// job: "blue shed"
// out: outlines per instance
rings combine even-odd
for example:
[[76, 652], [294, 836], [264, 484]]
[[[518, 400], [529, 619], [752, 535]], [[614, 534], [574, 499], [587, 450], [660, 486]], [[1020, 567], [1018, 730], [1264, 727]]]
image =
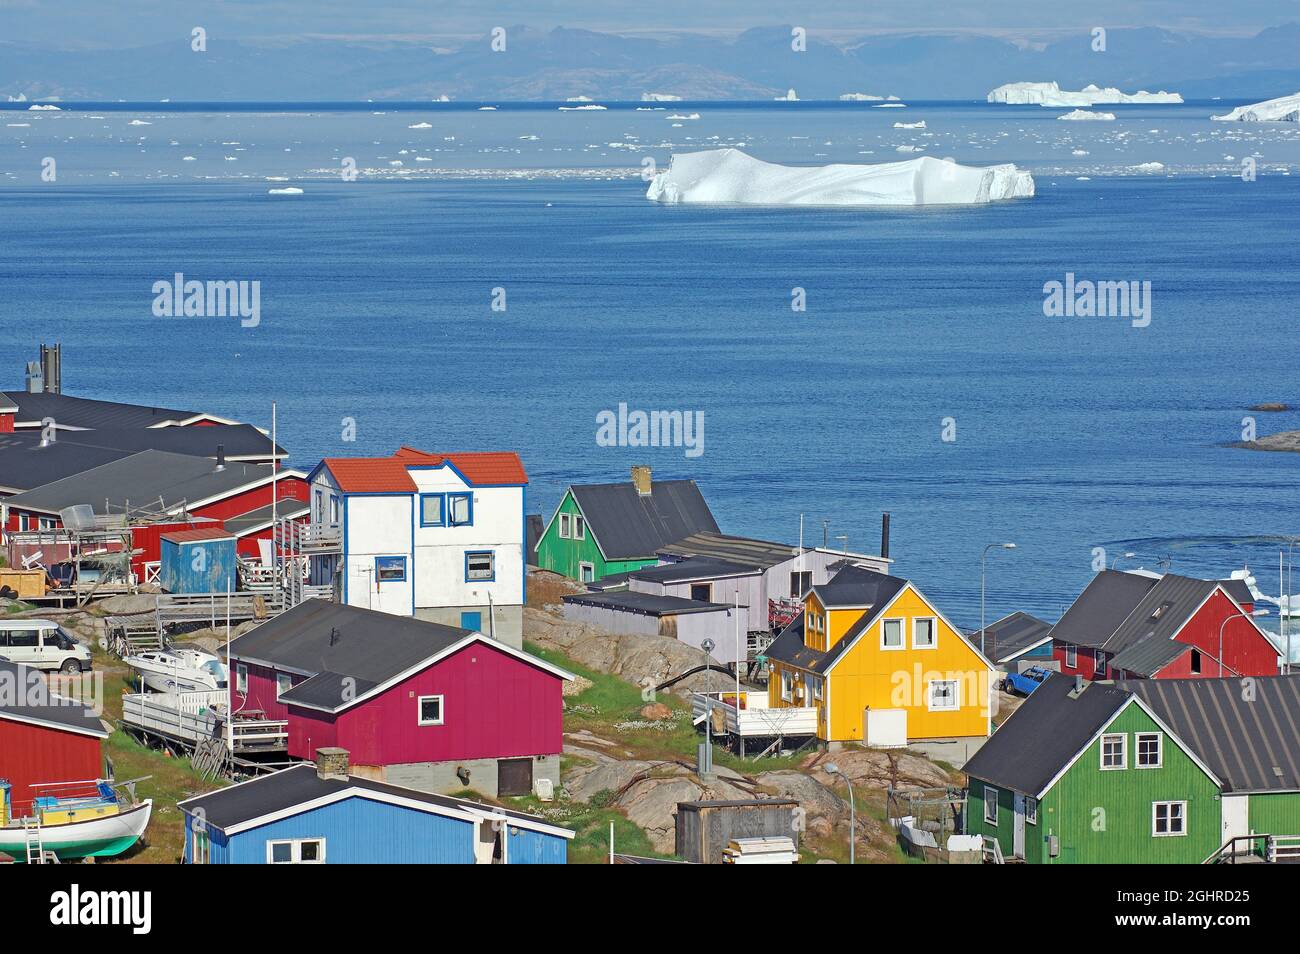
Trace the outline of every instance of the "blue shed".
[[574, 833], [533, 816], [463, 799], [419, 791], [335, 772], [328, 767], [342, 750], [322, 748], [319, 766], [306, 763], [179, 803], [185, 819], [184, 863], [242, 864], [566, 864], [568, 844]]
[[237, 591], [237, 540], [234, 534], [220, 527], [213, 526], [165, 533], [160, 536], [160, 584], [167, 592], [179, 594], [203, 594], [233, 592]]

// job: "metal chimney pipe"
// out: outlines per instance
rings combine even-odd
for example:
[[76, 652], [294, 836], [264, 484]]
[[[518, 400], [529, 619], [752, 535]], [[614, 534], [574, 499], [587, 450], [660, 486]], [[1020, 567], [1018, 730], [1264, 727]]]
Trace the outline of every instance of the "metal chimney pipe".
[[883, 558], [889, 558], [890, 548], [890, 513], [885, 511], [882, 515], [880, 556]]
[[224, 444], [217, 444], [217, 460], [216, 471], [224, 471], [226, 465], [226, 461]]

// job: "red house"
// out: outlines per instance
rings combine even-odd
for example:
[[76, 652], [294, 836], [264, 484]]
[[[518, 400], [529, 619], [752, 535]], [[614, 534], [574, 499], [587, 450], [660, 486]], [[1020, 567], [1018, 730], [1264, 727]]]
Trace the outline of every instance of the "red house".
[[232, 641], [232, 710], [263, 713], [263, 718], [288, 721], [289, 756], [312, 761], [320, 747], [348, 749], [354, 774], [427, 791], [456, 791], [468, 788], [486, 795], [529, 794], [543, 778], [558, 787], [562, 734], [562, 684], [573, 676], [541, 659], [470, 630], [319, 600], [309, 600]]
[[30, 814], [32, 800], [39, 794], [57, 794], [52, 790], [41, 791], [32, 786], [98, 780], [102, 774], [101, 741], [110, 735], [103, 722], [81, 703], [61, 698], [50, 691], [44, 678], [38, 671], [0, 661], [0, 780], [10, 784], [10, 812], [15, 818]]
[[1158, 576], [1144, 573], [1104, 570], [1095, 577], [1051, 630], [1054, 659], [1062, 673], [1093, 679], [1160, 678], [1278, 675], [1281, 653], [1253, 620], [1249, 591], [1241, 581], [1200, 580], [1173, 574]]

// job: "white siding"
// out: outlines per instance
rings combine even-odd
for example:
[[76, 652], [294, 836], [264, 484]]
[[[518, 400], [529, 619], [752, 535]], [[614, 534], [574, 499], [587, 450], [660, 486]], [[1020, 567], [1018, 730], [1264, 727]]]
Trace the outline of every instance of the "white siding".
[[[412, 615], [413, 576], [412, 571], [411, 534], [413, 515], [413, 499], [409, 496], [370, 496], [351, 494], [347, 499], [346, 594], [349, 605], [402, 615]], [[376, 558], [385, 556], [406, 557], [406, 580], [376, 582], [375, 575]]]

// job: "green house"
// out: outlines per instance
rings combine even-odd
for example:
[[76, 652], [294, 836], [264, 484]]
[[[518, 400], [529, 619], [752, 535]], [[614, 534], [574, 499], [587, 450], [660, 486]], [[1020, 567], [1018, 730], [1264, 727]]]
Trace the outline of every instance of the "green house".
[[613, 574], [629, 572], [658, 562], [658, 549], [699, 531], [719, 532], [718, 526], [694, 480], [653, 481], [650, 467], [634, 466], [630, 482], [569, 486], [537, 543], [534, 564], [582, 582], [591, 582]]
[[1199, 863], [1226, 853], [1261, 855], [1268, 851], [1267, 834], [1280, 846], [1300, 843], [1300, 675], [1238, 679], [1173, 679], [1091, 683], [1056, 673], [1039, 686], [967, 763], [966, 832], [996, 839], [1003, 857], [1031, 863]]

